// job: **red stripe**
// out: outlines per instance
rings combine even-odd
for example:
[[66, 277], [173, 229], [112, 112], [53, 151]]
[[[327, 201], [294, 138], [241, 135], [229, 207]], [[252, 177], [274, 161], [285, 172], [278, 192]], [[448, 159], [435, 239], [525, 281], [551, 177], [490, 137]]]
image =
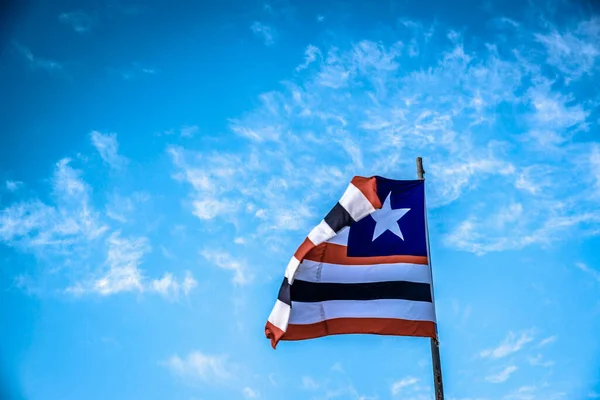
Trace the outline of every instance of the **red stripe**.
[[295, 253], [294, 256], [297, 260], [302, 261], [308, 252], [315, 248], [315, 244], [307, 237], [300, 246]]
[[267, 338], [270, 339], [273, 349], [275, 349], [277, 345], [277, 344], [281, 339], [284, 334], [284, 332], [270, 322], [267, 322], [266, 326], [265, 327], [265, 333]]
[[419, 264], [428, 265], [428, 258], [423, 256], [400, 255], [386, 256], [362, 257], [347, 257], [347, 246], [325, 242], [315, 247], [307, 253], [304, 259], [317, 262], [342, 265], [363, 265], [382, 264], [405, 263]]
[[379, 209], [383, 206], [377, 194], [377, 183], [375, 177], [368, 178], [357, 176], [355, 176], [351, 181], [352, 184], [360, 190], [373, 206], [375, 209]]
[[287, 330], [281, 340], [291, 341], [311, 339], [325, 336], [345, 334], [367, 334], [422, 337], [436, 338], [436, 323], [429, 321], [416, 321], [399, 319], [379, 318], [336, 318], [312, 324], [301, 325], [299, 324], [289, 324]]

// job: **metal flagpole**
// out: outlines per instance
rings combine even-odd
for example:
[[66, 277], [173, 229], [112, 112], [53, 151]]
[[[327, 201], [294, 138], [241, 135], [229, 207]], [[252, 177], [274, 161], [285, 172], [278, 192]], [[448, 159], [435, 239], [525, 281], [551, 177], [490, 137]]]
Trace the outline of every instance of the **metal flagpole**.
[[[437, 338], [436, 339], [430, 338], [433, 372], [435, 395], [435, 400], [444, 400], [443, 386], [441, 368], [441, 364], [439, 348], [439, 342]], [[433, 280], [431, 262], [431, 255], [429, 247], [429, 237], [427, 221], [427, 211], [425, 208], [425, 219], [426, 225], [427, 245], [428, 257], [431, 276], [431, 284], [432, 298], [435, 308], [435, 301], [433, 295]], [[421, 157], [417, 157], [416, 161], [417, 173], [418, 180], [425, 180], [424, 175], [425, 173]], [[436, 329], [436, 337], [437, 335], [437, 327]]]

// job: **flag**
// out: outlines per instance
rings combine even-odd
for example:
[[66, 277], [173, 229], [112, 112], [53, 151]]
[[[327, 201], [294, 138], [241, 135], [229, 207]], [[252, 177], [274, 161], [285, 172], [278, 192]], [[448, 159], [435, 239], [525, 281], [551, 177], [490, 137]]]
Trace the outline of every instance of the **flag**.
[[393, 180], [377, 176], [368, 178], [355, 176], [339, 201], [324, 218], [308, 235], [289, 262], [274, 306], [265, 327], [265, 332], [274, 349], [280, 340], [301, 340], [340, 334], [371, 334], [427, 337], [436, 338], [437, 332], [429, 259], [424, 184], [424, 180]]

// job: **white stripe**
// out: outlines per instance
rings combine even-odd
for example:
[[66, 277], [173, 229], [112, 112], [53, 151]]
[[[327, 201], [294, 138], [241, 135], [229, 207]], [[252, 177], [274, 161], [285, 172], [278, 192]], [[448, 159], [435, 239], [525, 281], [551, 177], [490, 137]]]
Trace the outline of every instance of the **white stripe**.
[[343, 318], [389, 318], [435, 322], [435, 313], [433, 303], [403, 300], [380, 299], [382, 300], [375, 300], [361, 301], [355, 300], [336, 300], [310, 303], [300, 302], [292, 302], [291, 314], [289, 321], [290, 324], [310, 324], [320, 322], [326, 319]]
[[413, 264], [407, 263], [385, 264], [361, 265], [343, 265], [323, 263], [308, 260], [304, 260], [300, 265], [296, 274], [295, 279], [311, 282], [346, 283], [361, 283], [395, 281], [404, 281], [422, 283], [431, 283], [431, 276], [428, 265]]
[[339, 244], [340, 245], [347, 246], [350, 227], [345, 226], [347, 227], [342, 228], [334, 237], [326, 241], [329, 243]]
[[313, 244], [318, 245], [327, 240], [331, 238], [336, 234], [334, 230], [329, 226], [325, 220], [323, 220], [309, 233], [308, 238]]
[[359, 220], [373, 212], [375, 209], [369, 201], [361, 191], [355, 186], [351, 183], [346, 190], [339, 202], [348, 212], [355, 221]]
[[286, 304], [277, 299], [272, 311], [268, 319], [268, 321], [283, 331], [287, 331], [288, 322], [290, 318], [290, 307]]
[[289, 262], [287, 267], [286, 268], [284, 276], [288, 279], [288, 284], [292, 284], [295, 277], [296, 272], [299, 266], [300, 262], [295, 256], [292, 256], [291, 260]]

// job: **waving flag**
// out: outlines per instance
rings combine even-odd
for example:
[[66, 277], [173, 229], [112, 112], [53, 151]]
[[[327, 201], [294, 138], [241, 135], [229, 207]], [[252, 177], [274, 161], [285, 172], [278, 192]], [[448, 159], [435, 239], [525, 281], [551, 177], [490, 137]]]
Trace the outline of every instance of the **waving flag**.
[[375, 176], [370, 178], [354, 177], [340, 200], [320, 223], [308, 235], [289, 262], [275, 305], [267, 321], [265, 332], [274, 349], [280, 340], [301, 340], [339, 334], [372, 334], [428, 337], [436, 338], [436, 321], [429, 261], [424, 186], [424, 180], [398, 181]]

